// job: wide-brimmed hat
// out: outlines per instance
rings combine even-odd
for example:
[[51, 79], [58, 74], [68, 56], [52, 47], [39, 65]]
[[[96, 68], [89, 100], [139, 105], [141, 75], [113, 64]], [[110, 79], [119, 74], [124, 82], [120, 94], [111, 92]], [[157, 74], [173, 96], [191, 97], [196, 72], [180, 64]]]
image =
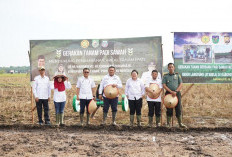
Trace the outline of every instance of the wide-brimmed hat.
[[164, 98], [163, 104], [164, 102], [165, 107], [169, 108], [173, 108], [176, 107], [177, 103], [178, 105], [178, 100], [177, 96], [173, 97], [172, 94], [167, 94]]
[[152, 93], [148, 92], [147, 93], [148, 97], [152, 99], [156, 99], [161, 95], [159, 93], [161, 89], [160, 89], [158, 84], [154, 83], [150, 84], [149, 88], [154, 92], [156, 93], [155, 97]]
[[91, 114], [96, 110], [97, 106], [95, 101], [93, 100], [91, 100], [88, 106], [88, 113]]
[[116, 87], [111, 86], [113, 85], [107, 85], [104, 89], [104, 93], [106, 97], [106, 98], [111, 99], [113, 99], [117, 97], [119, 93], [118, 88]]
[[65, 79], [65, 81], [68, 77], [64, 74], [66, 73], [59, 72], [56, 72], [54, 77], [52, 78], [57, 78], [61, 77]]

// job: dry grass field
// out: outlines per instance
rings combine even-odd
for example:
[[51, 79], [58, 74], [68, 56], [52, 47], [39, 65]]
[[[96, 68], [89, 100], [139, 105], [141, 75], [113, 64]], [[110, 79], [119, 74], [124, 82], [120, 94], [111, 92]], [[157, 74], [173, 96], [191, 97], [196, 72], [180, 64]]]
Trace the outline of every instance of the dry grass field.
[[[1, 108], [0, 117], [0, 156], [7, 156], [11, 157], [16, 156], [49, 156], [53, 157], [64, 156], [100, 156], [102, 157], [115, 156], [168, 157], [179, 156], [194, 157], [203, 156], [214, 157], [223, 156], [225, 157], [232, 156], [231, 145], [232, 147], [232, 135], [231, 131], [232, 123], [232, 94], [232, 85], [228, 84], [208, 85], [194, 85], [190, 91], [182, 98], [183, 112], [183, 122], [190, 128], [186, 130], [178, 129], [176, 119], [174, 119], [174, 126], [171, 130], [163, 127], [157, 129], [147, 127], [148, 116], [147, 118], [148, 109], [146, 101], [144, 100], [142, 112], [142, 127], [137, 127], [131, 128], [128, 126], [129, 122], [129, 112], [123, 112], [121, 106], [117, 106], [119, 110], [117, 118], [117, 122], [120, 126], [114, 127], [110, 125], [104, 126], [100, 126], [102, 118], [102, 108], [100, 108], [93, 119], [91, 119], [91, 125], [82, 127], [78, 126], [79, 122], [79, 115], [72, 108], [72, 99], [75, 92], [75, 84], [67, 93], [67, 103], [65, 109], [65, 127], [45, 126], [41, 127], [37, 125], [37, 118], [36, 109], [33, 113], [34, 119], [34, 123], [32, 123], [31, 86], [30, 87], [29, 75], [19, 74], [7, 75], [0, 75], [0, 104]], [[55, 113], [53, 101], [49, 103], [50, 109], [51, 123], [55, 124]], [[183, 85], [182, 94], [186, 91], [190, 85]], [[166, 120], [165, 115], [165, 108], [163, 108], [163, 126]], [[109, 114], [108, 125], [111, 121], [111, 114]], [[33, 100], [33, 107], [36, 105]]]

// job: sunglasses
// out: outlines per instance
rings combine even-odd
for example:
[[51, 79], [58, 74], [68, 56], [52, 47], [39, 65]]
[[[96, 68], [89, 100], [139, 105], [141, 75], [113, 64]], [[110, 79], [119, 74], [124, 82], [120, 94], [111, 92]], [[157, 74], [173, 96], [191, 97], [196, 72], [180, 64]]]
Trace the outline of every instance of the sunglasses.
[[85, 71], [84, 73], [90, 73], [86, 71]]

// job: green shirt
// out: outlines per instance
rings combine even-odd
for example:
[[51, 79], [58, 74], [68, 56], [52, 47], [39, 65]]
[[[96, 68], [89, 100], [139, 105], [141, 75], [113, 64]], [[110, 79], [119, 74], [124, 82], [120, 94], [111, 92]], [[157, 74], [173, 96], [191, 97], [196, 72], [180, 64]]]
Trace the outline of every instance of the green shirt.
[[165, 84], [166, 84], [166, 85], [169, 89], [173, 91], [177, 90], [177, 89], [182, 82], [181, 76], [177, 73], [172, 74], [168, 73], [169, 74], [165, 74], [163, 77], [162, 83]]

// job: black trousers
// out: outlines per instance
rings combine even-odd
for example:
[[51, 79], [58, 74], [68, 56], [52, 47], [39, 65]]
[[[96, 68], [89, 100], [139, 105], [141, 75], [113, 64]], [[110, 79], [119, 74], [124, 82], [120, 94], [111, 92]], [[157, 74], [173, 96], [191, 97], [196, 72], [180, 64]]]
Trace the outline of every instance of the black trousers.
[[[181, 103], [181, 93], [179, 92], [177, 92], [178, 102], [177, 106], [175, 107], [176, 117], [180, 117], [181, 115], [182, 108]], [[166, 111], [167, 116], [171, 117], [172, 115], [173, 117], [173, 109], [171, 108], [167, 108], [167, 113]], [[166, 92], [165, 95], [170, 94], [169, 92]]]
[[113, 99], [109, 99], [105, 97], [103, 97], [104, 101], [103, 111], [104, 113], [108, 113], [108, 111], [111, 104], [111, 108], [112, 112], [117, 112], [118, 98], [119, 97], [117, 97]]
[[88, 106], [90, 102], [92, 99], [80, 99], [80, 114], [84, 114], [85, 110], [86, 107], [86, 113], [89, 114], [88, 111]]
[[134, 115], [136, 111], [136, 113], [137, 117], [139, 115], [141, 115], [142, 102], [142, 98], [141, 98], [137, 100], [129, 100], [130, 115]]
[[48, 122], [50, 122], [49, 114], [49, 110], [48, 99], [39, 99], [38, 103], [37, 101], [36, 103], [37, 111], [38, 115], [39, 123], [43, 123], [42, 116], [42, 108], [44, 108], [44, 114], [45, 124]]
[[155, 112], [156, 117], [160, 117], [161, 115], [161, 102], [159, 102], [147, 101], [149, 109], [148, 115], [149, 117], [153, 117], [154, 115], [154, 110]]

